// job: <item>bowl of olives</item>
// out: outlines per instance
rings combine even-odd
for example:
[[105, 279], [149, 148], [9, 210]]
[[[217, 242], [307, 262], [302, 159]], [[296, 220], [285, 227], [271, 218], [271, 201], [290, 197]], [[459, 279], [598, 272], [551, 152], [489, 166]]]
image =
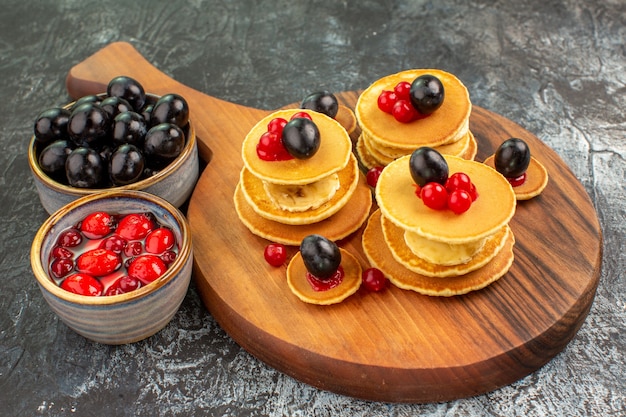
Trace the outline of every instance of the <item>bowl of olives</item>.
[[162, 198], [177, 208], [186, 202], [192, 192], [199, 175], [199, 160], [194, 127], [189, 117], [189, 107], [183, 96], [173, 93], [157, 96], [146, 92], [139, 82], [127, 76], [119, 76], [112, 79], [107, 86], [106, 92], [82, 97], [71, 103], [45, 109], [35, 118], [33, 135], [29, 143], [28, 152], [29, 164], [42, 205], [51, 214], [75, 199], [98, 192], [130, 190], [147, 192]]

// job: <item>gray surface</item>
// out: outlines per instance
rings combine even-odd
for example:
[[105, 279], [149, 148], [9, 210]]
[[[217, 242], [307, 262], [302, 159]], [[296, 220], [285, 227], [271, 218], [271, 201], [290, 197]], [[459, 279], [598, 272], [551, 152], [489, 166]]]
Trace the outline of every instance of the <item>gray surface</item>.
[[[38, 1], [2, 0], [0, 19], [0, 202], [0, 416], [204, 415], [295, 416], [365, 415], [492, 416], [596, 416], [625, 414], [626, 288], [626, 200], [625, 69], [626, 9], [623, 1], [541, 0], [519, 1], [266, 1], [115, 1], [111, 2], [58, 0]], [[337, 91], [362, 89], [382, 75], [413, 67], [436, 67], [455, 73], [467, 86], [474, 104], [504, 115], [540, 137], [564, 159], [591, 195], [603, 228], [605, 243], [602, 275], [595, 302], [579, 333], [561, 354], [538, 371], [509, 386], [478, 397], [439, 404], [420, 405], [371, 403], [317, 390], [277, 372], [245, 352], [226, 335], [204, 309], [193, 286], [174, 321], [155, 337], [129, 346], [111, 347], [94, 344], [73, 333], [50, 312], [32, 278], [28, 257], [31, 239], [47, 215], [38, 201], [25, 156], [34, 117], [43, 108], [69, 101], [63, 82], [70, 67], [112, 41], [128, 40], [150, 61], [177, 80], [210, 95], [248, 106], [271, 109], [299, 100], [306, 92], [322, 87]]]

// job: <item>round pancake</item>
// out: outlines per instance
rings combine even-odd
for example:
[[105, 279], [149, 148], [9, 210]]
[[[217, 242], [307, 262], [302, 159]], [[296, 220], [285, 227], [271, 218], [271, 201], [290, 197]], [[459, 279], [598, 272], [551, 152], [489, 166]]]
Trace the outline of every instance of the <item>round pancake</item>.
[[300, 300], [307, 303], [319, 305], [329, 305], [339, 303], [357, 291], [361, 285], [362, 279], [362, 269], [358, 261], [353, 255], [343, 248], [339, 248], [341, 253], [342, 260], [341, 265], [344, 271], [344, 276], [342, 282], [337, 286], [325, 291], [315, 291], [309, 283], [306, 277], [307, 270], [305, 266], [300, 252], [296, 253], [289, 263], [287, 269], [287, 282], [290, 289]]
[[363, 135], [359, 135], [355, 148], [356, 153], [360, 163], [368, 170], [378, 166], [385, 166], [381, 162], [377, 161], [367, 150], [364, 142]]
[[[386, 76], [378, 80], [371, 85], [360, 95], [355, 108], [355, 114], [359, 125], [364, 132], [374, 138], [374, 140], [382, 145], [410, 150], [422, 146], [437, 146], [460, 139], [466, 133], [471, 107], [469, 94], [465, 86], [452, 74], [436, 69], [414, 69]], [[380, 110], [377, 103], [378, 97], [383, 90], [392, 90], [401, 81], [413, 82], [419, 75], [430, 74], [436, 76], [442, 83], [444, 87], [444, 99], [442, 105], [435, 111], [427, 117], [408, 123], [399, 123], [393, 116]]]
[[514, 235], [510, 233], [503, 248], [491, 261], [481, 268], [461, 276], [445, 278], [437, 278], [429, 277], [410, 271], [396, 261], [388, 247], [382, 243], [384, 238], [380, 218], [381, 213], [377, 211], [371, 216], [365, 229], [364, 229], [362, 242], [364, 253], [372, 267], [380, 269], [390, 281], [399, 288], [415, 291], [421, 294], [432, 296], [451, 296], [465, 294], [469, 292], [481, 289], [502, 277], [509, 269], [513, 261], [513, 255]]
[[356, 118], [353, 111], [345, 105], [339, 104], [337, 113], [335, 117], [335, 120], [342, 125], [349, 135], [350, 135], [356, 130], [357, 124]]
[[[537, 160], [532, 156], [526, 172], [527, 177], [523, 184], [513, 187], [514, 192], [517, 200], [528, 200], [539, 195], [545, 188], [547, 186], [549, 177], [546, 168]], [[494, 159], [495, 155], [491, 155], [483, 163], [495, 169]]]
[[470, 133], [470, 138], [468, 146], [463, 155], [461, 155], [462, 158], [468, 160], [472, 160], [476, 157], [478, 148], [478, 144], [475, 138], [471, 132]]
[[343, 239], [359, 229], [368, 218], [372, 202], [372, 193], [363, 175], [360, 174], [356, 190], [345, 206], [332, 216], [317, 223], [305, 225], [288, 225], [267, 219], [257, 214], [247, 202], [241, 190], [241, 184], [237, 185], [234, 195], [234, 202], [236, 211], [243, 224], [254, 234], [270, 241], [287, 245], [299, 245], [304, 237], [314, 233], [322, 235], [331, 240], [335, 241]]
[[267, 194], [262, 181], [245, 168], [242, 169], [240, 176], [240, 182], [241, 190], [248, 203], [256, 213], [265, 218], [285, 224], [298, 225], [315, 223], [329, 217], [341, 209], [349, 200], [357, 187], [359, 180], [359, 172], [357, 159], [351, 154], [349, 164], [343, 169], [337, 173], [339, 177], [340, 187], [331, 199], [317, 208], [301, 212], [292, 212], [278, 208]]
[[514, 215], [516, 204], [515, 196], [511, 186], [507, 180], [493, 169], [484, 164], [448, 155], [443, 155], [449, 166], [449, 176], [458, 171], [466, 173], [475, 185], [479, 196], [472, 204], [468, 211], [459, 215], [454, 214], [451, 210], [434, 210], [427, 207], [415, 194], [415, 185], [410, 173], [409, 163], [410, 155], [395, 160], [383, 170], [378, 180], [376, 191], [376, 200], [384, 216], [403, 229], [411, 231], [429, 239], [453, 244], [468, 242], [492, 235], [508, 222]]
[[395, 260], [409, 270], [426, 276], [440, 278], [457, 276], [466, 274], [477, 269], [481, 268], [493, 259], [503, 247], [509, 234], [512, 233], [507, 225], [504, 226], [492, 236], [488, 237], [483, 247], [472, 258], [469, 262], [461, 264], [447, 266], [434, 264], [427, 261], [414, 254], [406, 244], [404, 238], [404, 230], [395, 225], [383, 216], [380, 216], [382, 225], [383, 234], [385, 241]]
[[[308, 184], [335, 173], [344, 168], [348, 164], [352, 148], [352, 143], [348, 134], [342, 125], [324, 114], [313, 111], [298, 109], [288, 109], [274, 112], [261, 120], [253, 127], [244, 140], [242, 146], [242, 156], [245, 167], [255, 176], [270, 182], [280, 184]], [[256, 155], [256, 148], [260, 138], [267, 130], [267, 125], [272, 119], [280, 117], [289, 120], [292, 115], [300, 111], [305, 111], [311, 116], [320, 133], [320, 146], [318, 150], [311, 158], [305, 159], [294, 158], [286, 161], [263, 161]]]

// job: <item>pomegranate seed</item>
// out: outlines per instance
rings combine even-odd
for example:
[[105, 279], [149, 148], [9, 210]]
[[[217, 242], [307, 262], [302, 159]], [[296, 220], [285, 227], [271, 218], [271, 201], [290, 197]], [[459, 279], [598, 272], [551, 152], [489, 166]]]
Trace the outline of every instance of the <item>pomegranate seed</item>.
[[411, 83], [404, 81], [403, 81], [399, 83], [394, 87], [394, 91], [399, 101], [400, 100], [405, 100], [409, 101], [410, 99], [410, 95]]
[[286, 247], [281, 244], [273, 243], [266, 246], [264, 250], [264, 257], [267, 263], [273, 266], [277, 267], [283, 265], [287, 258], [287, 254]]
[[448, 202], [448, 194], [445, 188], [441, 184], [434, 182], [430, 182], [421, 187], [421, 198], [426, 206], [432, 209], [436, 210], [440, 210], [445, 209]]
[[403, 123], [408, 123], [416, 119], [418, 115], [417, 111], [408, 100], [398, 100], [394, 105], [392, 110], [392, 114], [397, 121]]
[[382, 271], [376, 268], [369, 268], [362, 272], [362, 280], [363, 284], [368, 290], [376, 292], [381, 290], [385, 288], [387, 284], [387, 280]]
[[470, 195], [467, 191], [458, 189], [451, 193], [448, 197], [448, 207], [456, 214], [461, 214], [468, 210], [472, 203], [472, 199]]
[[370, 187], [375, 188], [383, 169], [383, 167], [379, 166], [377, 166], [372, 168], [367, 172], [366, 177], [367, 182]]
[[91, 296], [98, 296], [102, 294], [103, 290], [103, 286], [96, 278], [84, 273], [77, 273], [69, 276], [61, 283], [60, 287], [67, 291], [80, 295]]
[[386, 113], [391, 114], [394, 106], [398, 98], [395, 92], [393, 91], [384, 90], [379, 96], [377, 101], [378, 107], [380, 110]]

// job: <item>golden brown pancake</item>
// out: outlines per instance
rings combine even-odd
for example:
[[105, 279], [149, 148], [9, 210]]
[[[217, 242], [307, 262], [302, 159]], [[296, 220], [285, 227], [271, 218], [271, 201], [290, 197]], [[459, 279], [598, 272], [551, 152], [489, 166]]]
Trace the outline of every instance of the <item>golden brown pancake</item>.
[[469, 262], [455, 265], [436, 265], [421, 258], [412, 252], [410, 248], [406, 245], [404, 237], [404, 230], [395, 225], [383, 216], [381, 216], [383, 235], [386, 243], [395, 260], [409, 270], [426, 276], [440, 278], [457, 276], [466, 274], [477, 269], [481, 268], [493, 259], [502, 248], [511, 232], [509, 226], [504, 226], [492, 236], [488, 237], [482, 248], [473, 256]]
[[335, 120], [342, 125], [349, 135], [350, 135], [356, 130], [357, 124], [356, 118], [352, 110], [346, 106], [339, 104], [337, 113], [335, 117]]
[[393, 284], [403, 289], [412, 290], [425, 295], [436, 296], [450, 296], [459, 295], [483, 288], [502, 277], [509, 269], [513, 261], [513, 254], [514, 238], [512, 233], [509, 234], [504, 246], [492, 260], [481, 268], [461, 276], [445, 278], [437, 278], [429, 277], [410, 271], [396, 261], [388, 247], [382, 243], [384, 239], [380, 218], [382, 214], [377, 210], [370, 218], [363, 234], [362, 244], [364, 252], [372, 267], [379, 268]]
[[340, 185], [339, 189], [329, 201], [316, 208], [301, 212], [291, 212], [276, 206], [272, 200], [267, 194], [262, 181], [245, 168], [242, 169], [240, 177], [240, 184], [241, 190], [246, 200], [256, 213], [265, 218], [285, 224], [298, 225], [315, 223], [329, 217], [341, 209], [349, 200], [357, 187], [359, 180], [359, 173], [358, 164], [355, 157], [351, 154], [350, 162], [345, 168], [338, 172]]
[[468, 211], [459, 215], [455, 214], [450, 210], [433, 210], [424, 205], [423, 201], [415, 195], [415, 185], [410, 173], [409, 162], [410, 156], [399, 158], [384, 169], [379, 177], [376, 189], [376, 199], [383, 215], [402, 229], [414, 232], [428, 239], [455, 244], [469, 242], [492, 235], [509, 222], [515, 211], [515, 196], [511, 186], [507, 180], [493, 169], [484, 164], [448, 155], [443, 155], [448, 164], [450, 176], [456, 172], [465, 172], [475, 185], [479, 196], [472, 204]]
[[[538, 160], [531, 156], [530, 162], [526, 172], [527, 177], [523, 184], [513, 187], [514, 192], [517, 200], [528, 200], [539, 195], [545, 188], [547, 186], [549, 177], [546, 168]], [[495, 169], [494, 160], [494, 155], [490, 155], [483, 163]]]
[[287, 268], [287, 282], [292, 292], [301, 300], [308, 303], [320, 305], [327, 305], [339, 303], [358, 290], [362, 281], [362, 269], [357, 259], [345, 249], [339, 247], [342, 258], [341, 265], [344, 271], [344, 276], [342, 282], [337, 286], [325, 291], [317, 291], [312, 288], [306, 277], [307, 270], [305, 266], [300, 251], [291, 260]]
[[[263, 180], [279, 184], [308, 184], [328, 176], [345, 168], [349, 161], [352, 148], [352, 143], [348, 134], [341, 124], [325, 115], [314, 111], [294, 109], [276, 111], [262, 119], [253, 127], [244, 140], [242, 146], [242, 156], [245, 167], [254, 175]], [[267, 130], [268, 123], [273, 119], [279, 117], [289, 120], [292, 115], [299, 111], [306, 111], [312, 118], [320, 133], [320, 146], [318, 150], [311, 158], [305, 159], [294, 158], [286, 161], [264, 161], [257, 156], [256, 148], [260, 138]]]
[[[409, 151], [422, 146], [429, 146], [434, 147], [459, 140], [466, 133], [471, 109], [471, 104], [468, 92], [465, 86], [453, 75], [437, 69], [414, 69], [386, 76], [378, 80], [368, 87], [359, 97], [355, 110], [355, 114], [359, 125], [363, 131], [377, 142], [384, 146], [405, 149]], [[380, 110], [377, 103], [378, 97], [383, 90], [392, 90], [401, 81], [413, 82], [419, 75], [430, 74], [436, 76], [443, 84], [445, 93], [442, 105], [435, 111], [427, 117], [408, 123], [399, 123], [393, 116]]]
[[235, 209], [241, 221], [253, 234], [274, 242], [289, 245], [299, 245], [304, 237], [314, 233], [322, 235], [333, 241], [343, 239], [360, 228], [367, 219], [372, 203], [372, 193], [363, 175], [359, 173], [359, 180], [356, 188], [352, 196], [343, 208], [333, 215], [317, 223], [305, 225], [288, 225], [264, 218], [255, 212], [246, 200], [241, 189], [241, 184], [237, 185], [234, 196]]

